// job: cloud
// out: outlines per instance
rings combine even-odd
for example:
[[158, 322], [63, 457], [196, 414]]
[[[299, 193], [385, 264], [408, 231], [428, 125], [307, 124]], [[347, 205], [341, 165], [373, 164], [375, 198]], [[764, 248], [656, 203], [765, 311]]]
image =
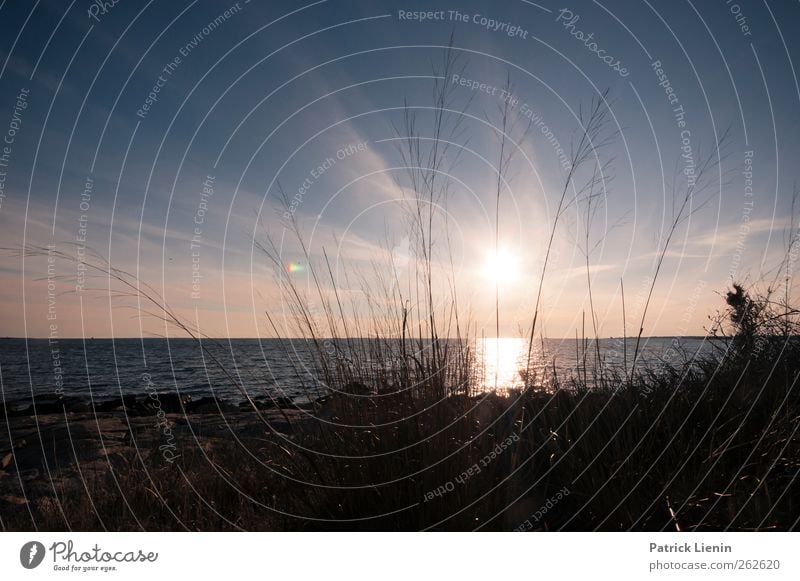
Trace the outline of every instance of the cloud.
[[724, 225], [704, 234], [697, 236], [689, 236], [689, 246], [696, 248], [713, 248], [716, 253], [727, 253], [735, 250], [743, 235], [747, 239], [766, 233], [780, 231], [792, 225], [788, 218], [770, 219], [764, 218], [743, 222]]

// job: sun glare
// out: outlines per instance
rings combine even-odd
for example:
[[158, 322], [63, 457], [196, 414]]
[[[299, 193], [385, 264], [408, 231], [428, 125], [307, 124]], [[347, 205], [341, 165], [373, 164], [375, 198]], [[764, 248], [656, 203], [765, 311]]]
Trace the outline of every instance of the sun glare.
[[506, 248], [499, 248], [496, 253], [494, 250], [487, 252], [484, 269], [484, 273], [487, 279], [498, 284], [507, 284], [515, 282], [519, 278], [520, 272], [519, 258]]
[[525, 367], [527, 351], [527, 343], [523, 338], [485, 338], [477, 341], [477, 351], [483, 372], [483, 385], [485, 389], [510, 389], [517, 386], [521, 383], [520, 371]]

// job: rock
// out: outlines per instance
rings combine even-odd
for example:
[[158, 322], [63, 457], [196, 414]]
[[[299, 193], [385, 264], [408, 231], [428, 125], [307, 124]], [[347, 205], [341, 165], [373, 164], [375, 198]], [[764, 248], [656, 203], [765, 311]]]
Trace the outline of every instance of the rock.
[[160, 393], [158, 394], [150, 394], [137, 403], [134, 409], [143, 415], [152, 415], [162, 411], [165, 413], [184, 413], [186, 404], [190, 403], [193, 399], [188, 395], [181, 396], [173, 393]]
[[269, 407], [274, 408], [289, 408], [294, 407], [294, 403], [292, 399], [286, 396], [276, 396], [272, 398], [265, 398], [266, 401]]
[[202, 398], [188, 402], [184, 406], [187, 413], [208, 413], [231, 412], [236, 410], [236, 407], [224, 401], [218, 400], [213, 397], [202, 397]]
[[[260, 410], [277, 409], [275, 408], [285, 409], [295, 407], [292, 399], [286, 396], [277, 396], [273, 397], [264, 397], [252, 398], [252, 401], [256, 409]], [[250, 402], [246, 401], [239, 404], [239, 409], [245, 411], [253, 411], [253, 406]]]
[[91, 405], [89, 401], [85, 400], [79, 400], [71, 400], [66, 403], [65, 408], [67, 412], [76, 413], [85, 413], [91, 411]]
[[48, 414], [63, 412], [64, 408], [64, 401], [61, 396], [36, 396], [32, 404], [28, 406], [24, 413], [27, 415], [35, 415], [39, 414], [43, 415]]
[[87, 400], [77, 397], [67, 396], [52, 394], [45, 394], [35, 396], [32, 403], [25, 408], [17, 409], [15, 415], [44, 415], [62, 413], [66, 411], [73, 411], [75, 412], [88, 411], [89, 408]]
[[124, 409], [134, 409], [137, 403], [136, 396], [132, 395], [124, 395], [126, 396], [113, 398], [109, 400], [103, 401], [95, 404], [95, 411], [100, 412], [122, 411]]
[[274, 407], [270, 401], [262, 398], [254, 398], [250, 401], [244, 401], [238, 404], [238, 409], [242, 411], [265, 410]]

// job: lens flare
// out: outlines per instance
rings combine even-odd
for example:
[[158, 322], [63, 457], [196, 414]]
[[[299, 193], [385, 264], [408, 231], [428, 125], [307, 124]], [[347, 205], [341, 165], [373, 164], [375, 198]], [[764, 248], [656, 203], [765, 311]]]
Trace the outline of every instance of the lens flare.
[[289, 262], [286, 268], [288, 273], [292, 274], [297, 273], [304, 271], [304, 267], [302, 264], [294, 262]]

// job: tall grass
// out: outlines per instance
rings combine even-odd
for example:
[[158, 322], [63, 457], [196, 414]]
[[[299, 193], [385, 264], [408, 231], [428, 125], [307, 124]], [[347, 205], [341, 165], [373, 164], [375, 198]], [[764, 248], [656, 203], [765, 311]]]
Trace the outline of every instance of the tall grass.
[[[292, 212], [286, 223], [308, 265], [306, 282], [286, 275], [279, 246], [268, 238], [256, 244], [275, 268], [282, 304], [265, 314], [275, 334], [289, 337], [283, 347], [304, 350], [313, 369], [296, 369], [299, 378], [308, 377], [309, 407], [298, 414], [281, 411], [289, 427], [286, 435], [273, 428], [274, 418], [261, 417], [264, 432], [236, 441], [216, 439], [207, 446], [184, 446], [178, 471], [152, 458], [149, 464], [124, 461], [110, 475], [99, 474], [84, 491], [65, 488], [61, 508], [73, 528], [157, 529], [408, 530], [751, 530], [796, 528], [799, 515], [797, 474], [800, 467], [799, 440], [797, 310], [775, 299], [775, 292], [735, 286], [709, 332], [724, 338], [713, 353], [661, 368], [642, 365], [641, 348], [647, 313], [670, 242], [681, 223], [696, 209], [697, 185], [682, 194], [658, 251], [653, 278], [638, 324], [630, 367], [608, 367], [598, 344], [599, 327], [591, 287], [591, 224], [608, 165], [601, 158], [612, 137], [606, 92], [581, 111], [570, 166], [558, 195], [529, 322], [523, 389], [493, 393], [481, 383], [474, 325], [459, 305], [449, 243], [449, 225], [439, 209], [447, 205], [450, 169], [462, 131], [463, 115], [451, 106], [452, 84], [440, 80], [435, 86], [428, 135], [420, 135], [415, 110], [408, 106], [398, 137], [406, 170], [403, 207], [412, 256], [408, 280], [377, 262], [369, 274], [334, 267], [326, 251], [320, 257], [307, 248], [301, 226]], [[576, 354], [576, 374], [560, 378], [554, 365], [535, 376], [532, 365], [551, 253], [562, 215], [572, 202], [585, 204], [584, 250], [595, 356], [588, 358], [586, 331], [582, 332], [583, 353]], [[95, 272], [120, 282], [131, 296], [144, 297], [161, 317], [202, 341], [193, 328], [174, 314], [156, 292], [99, 261]], [[514, 147], [512, 111], [500, 109], [495, 234], [502, 228], [499, 219], [504, 177]], [[64, 524], [46, 502], [37, 508], [37, 526], [60, 528]], [[450, 46], [436, 75], [446, 79], [460, 66]], [[701, 177], [717, 169], [721, 160], [719, 143], [700, 166]], [[27, 520], [19, 515], [3, 521], [7, 528], [26, 528]], [[129, 511], [121, 510], [111, 490], [125, 493]], [[500, 327], [499, 290], [495, 288], [496, 334]], [[360, 301], [342, 289], [359, 289]], [[25, 250], [41, 256], [46, 249]]]

